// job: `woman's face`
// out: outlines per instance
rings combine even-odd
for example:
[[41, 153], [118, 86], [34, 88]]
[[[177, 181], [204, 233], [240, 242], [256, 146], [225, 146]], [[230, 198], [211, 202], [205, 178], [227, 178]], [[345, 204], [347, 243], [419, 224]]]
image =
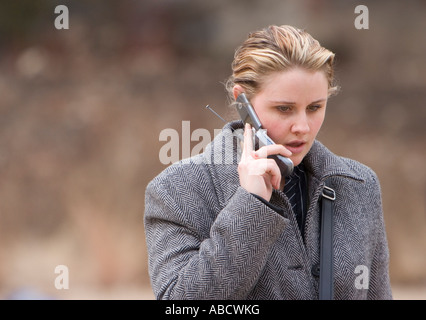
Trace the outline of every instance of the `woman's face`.
[[250, 100], [264, 128], [267, 129], [267, 133], [275, 143], [284, 145], [293, 154], [290, 158], [296, 167], [301, 162], [310, 149], [319, 131], [324, 120], [328, 95], [328, 82], [323, 71], [311, 71], [301, 68], [295, 68], [287, 71], [277, 72], [267, 76], [262, 84], [260, 91]]

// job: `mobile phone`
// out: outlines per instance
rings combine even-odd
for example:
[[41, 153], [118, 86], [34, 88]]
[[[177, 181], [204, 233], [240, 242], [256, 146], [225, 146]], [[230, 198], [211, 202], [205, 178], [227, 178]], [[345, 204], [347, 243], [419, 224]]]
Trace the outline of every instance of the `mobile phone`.
[[[266, 145], [271, 145], [275, 143], [267, 134], [260, 121], [254, 109], [248, 100], [245, 94], [241, 93], [237, 98], [237, 110], [244, 124], [249, 123], [255, 130], [255, 137], [258, 143], [259, 147]], [[283, 176], [288, 176], [293, 172], [294, 166], [292, 160], [288, 158], [278, 154], [279, 155], [272, 155], [267, 157], [275, 160]]]

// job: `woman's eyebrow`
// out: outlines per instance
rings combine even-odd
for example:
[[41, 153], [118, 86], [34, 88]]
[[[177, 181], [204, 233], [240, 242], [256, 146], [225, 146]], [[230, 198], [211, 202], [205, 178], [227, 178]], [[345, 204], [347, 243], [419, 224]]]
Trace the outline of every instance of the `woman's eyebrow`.
[[[283, 100], [272, 101], [271, 99], [270, 103], [275, 104], [293, 105], [294, 105], [298, 104], [295, 102]], [[310, 103], [309, 104], [309, 105], [326, 101], [328, 99], [326, 98], [320, 98], [322, 99], [318, 99]]]
[[319, 102], [324, 102], [328, 99], [326, 98], [321, 98], [323, 99], [319, 99], [312, 102], [309, 104], [321, 103]]
[[295, 105], [296, 103], [297, 102], [293, 102], [281, 100], [273, 101], [271, 99], [270, 103], [275, 104], [280, 104], [291, 105]]

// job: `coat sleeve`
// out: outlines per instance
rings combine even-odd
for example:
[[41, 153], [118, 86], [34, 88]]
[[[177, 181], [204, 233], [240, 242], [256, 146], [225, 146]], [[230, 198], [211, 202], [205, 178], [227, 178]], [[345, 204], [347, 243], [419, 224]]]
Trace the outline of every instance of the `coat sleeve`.
[[244, 299], [256, 283], [263, 270], [272, 246], [282, 232], [288, 221], [240, 186], [222, 209], [214, 195], [214, 187], [209, 187], [208, 179], [186, 172], [177, 172], [153, 180], [148, 185], [145, 194], [145, 214], [144, 218], [150, 276], [152, 288], [157, 299]]
[[377, 234], [377, 239], [374, 250], [370, 274], [370, 286], [368, 292], [368, 299], [383, 300], [387, 300], [392, 299], [392, 292], [390, 283], [389, 268], [389, 262], [390, 256], [386, 232], [382, 205], [381, 190], [379, 180], [374, 172], [372, 176], [374, 188], [377, 189], [372, 193], [375, 195], [374, 200], [374, 204], [376, 215], [375, 231]]

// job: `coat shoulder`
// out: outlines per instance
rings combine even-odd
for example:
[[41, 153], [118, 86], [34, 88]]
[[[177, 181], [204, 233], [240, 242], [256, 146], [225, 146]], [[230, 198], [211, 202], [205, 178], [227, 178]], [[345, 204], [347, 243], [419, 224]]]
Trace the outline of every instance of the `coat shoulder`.
[[362, 179], [366, 181], [377, 181], [378, 179], [376, 172], [370, 167], [365, 164], [353, 159], [340, 156], [338, 156], [340, 159], [347, 167], [350, 170], [356, 175]]
[[200, 181], [204, 181], [208, 175], [208, 171], [207, 166], [203, 163], [201, 155], [196, 156], [188, 159], [181, 160], [172, 164], [163, 170], [148, 183], [147, 190], [155, 189], [159, 187], [163, 189], [176, 189], [192, 187], [194, 188]]
[[320, 141], [315, 141], [310, 153], [308, 154], [307, 159], [312, 171], [319, 178], [326, 176], [338, 175], [345, 176], [353, 179], [367, 182], [378, 181], [377, 174], [372, 168], [361, 162], [350, 158], [335, 154], [326, 147]]

